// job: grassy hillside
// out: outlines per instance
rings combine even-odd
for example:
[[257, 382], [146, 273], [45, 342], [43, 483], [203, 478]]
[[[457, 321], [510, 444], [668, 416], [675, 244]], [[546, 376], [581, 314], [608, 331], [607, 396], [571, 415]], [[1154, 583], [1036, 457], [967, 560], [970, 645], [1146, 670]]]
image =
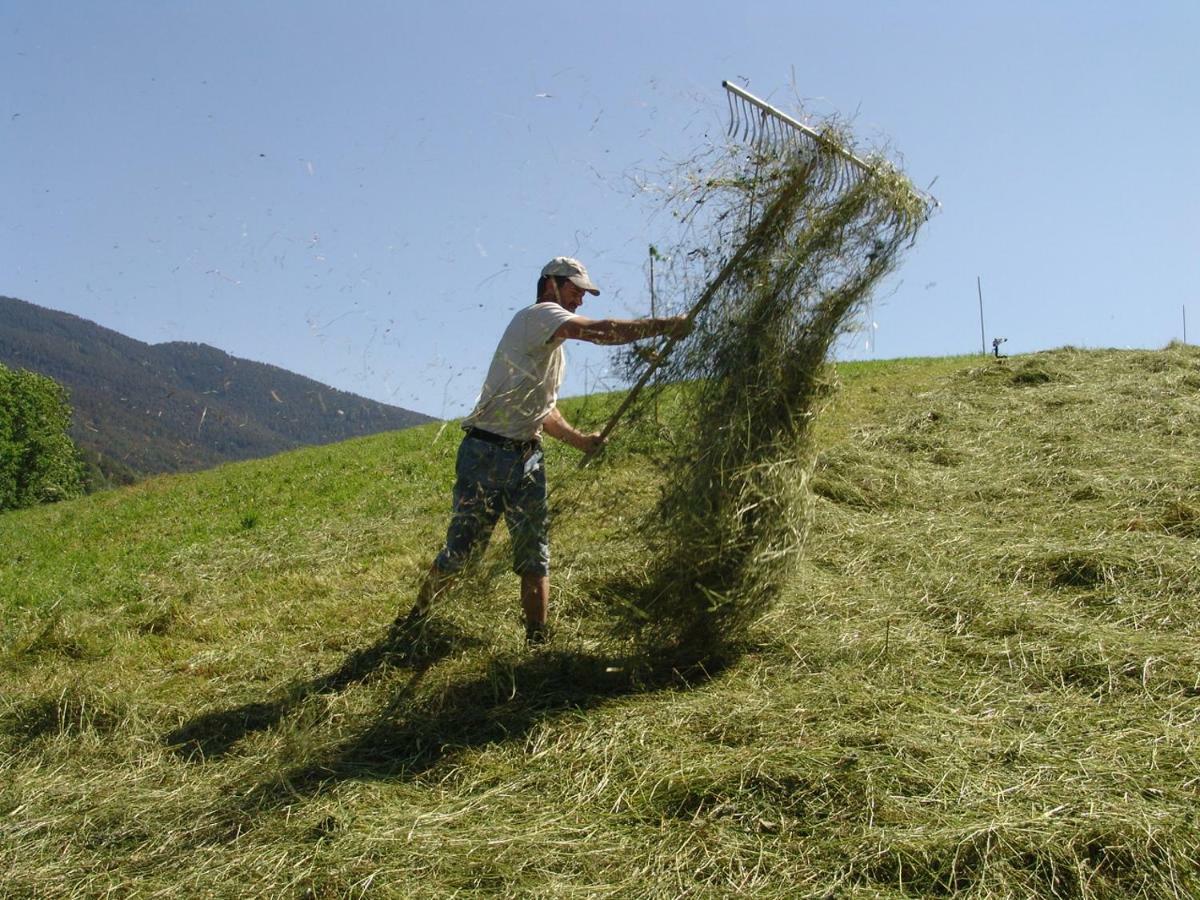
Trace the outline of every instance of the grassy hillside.
[[[842, 389], [820, 419], [814, 524], [800, 573], [745, 655], [722, 671], [660, 672], [602, 652], [606, 580], [638, 557], [636, 541], [621, 527], [653, 497], [654, 474], [636, 453], [617, 449], [603, 466], [578, 475], [568, 452], [555, 449], [549, 465], [556, 488], [554, 646], [532, 653], [522, 646], [515, 577], [504, 572], [503, 548], [441, 608], [427, 641], [406, 657], [388, 653], [383, 629], [410, 597], [444, 530], [457, 434], [430, 426], [182, 476], [0, 517], [0, 896], [439, 896], [474, 892], [532, 896], [1190, 897], [1200, 895], [1200, 646], [1195, 603], [1200, 585], [1200, 351], [1176, 346], [1160, 352], [1058, 351], [1005, 360], [906, 360], [841, 366]], [[595, 402], [572, 415], [595, 420], [605, 411]]]

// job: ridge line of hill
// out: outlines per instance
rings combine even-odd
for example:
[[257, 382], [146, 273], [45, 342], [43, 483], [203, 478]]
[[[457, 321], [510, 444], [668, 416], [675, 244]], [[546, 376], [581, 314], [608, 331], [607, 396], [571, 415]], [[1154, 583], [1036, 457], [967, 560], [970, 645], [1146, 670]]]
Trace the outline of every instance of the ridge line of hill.
[[206, 344], [180, 341], [149, 344], [69, 313], [44, 308], [20, 299], [0, 296], [0, 363], [49, 376], [67, 387], [74, 412], [72, 436], [105, 481], [128, 481], [143, 475], [198, 470], [231, 461], [257, 458], [308, 445], [329, 443], [434, 421], [433, 417], [345, 392], [271, 364], [239, 358]]

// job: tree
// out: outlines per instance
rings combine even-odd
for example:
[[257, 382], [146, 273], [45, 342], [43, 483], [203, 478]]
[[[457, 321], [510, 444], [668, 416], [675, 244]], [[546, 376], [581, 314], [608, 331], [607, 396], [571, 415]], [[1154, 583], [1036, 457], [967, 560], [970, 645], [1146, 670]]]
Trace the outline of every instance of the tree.
[[71, 411], [65, 389], [50, 378], [23, 370], [12, 370], [0, 364], [0, 512], [74, 497], [82, 493], [83, 467], [78, 450], [68, 433]]

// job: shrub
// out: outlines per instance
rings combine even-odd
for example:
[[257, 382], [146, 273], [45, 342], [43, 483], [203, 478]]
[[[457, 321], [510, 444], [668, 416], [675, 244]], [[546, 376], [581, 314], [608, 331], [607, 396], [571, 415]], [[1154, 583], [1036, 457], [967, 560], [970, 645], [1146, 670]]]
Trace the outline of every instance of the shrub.
[[23, 370], [14, 371], [0, 364], [0, 511], [25, 507], [72, 497], [82, 493], [83, 468], [78, 450], [68, 434], [71, 413], [64, 388], [50, 378]]

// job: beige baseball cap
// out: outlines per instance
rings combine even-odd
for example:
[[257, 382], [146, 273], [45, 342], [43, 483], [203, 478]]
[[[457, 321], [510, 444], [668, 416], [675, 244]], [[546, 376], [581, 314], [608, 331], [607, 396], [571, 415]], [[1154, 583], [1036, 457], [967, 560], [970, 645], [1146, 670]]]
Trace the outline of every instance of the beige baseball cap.
[[554, 276], [566, 277], [579, 288], [594, 295], [599, 295], [600, 290], [591, 280], [584, 265], [574, 258], [560, 256], [553, 259], [542, 268], [541, 277]]

